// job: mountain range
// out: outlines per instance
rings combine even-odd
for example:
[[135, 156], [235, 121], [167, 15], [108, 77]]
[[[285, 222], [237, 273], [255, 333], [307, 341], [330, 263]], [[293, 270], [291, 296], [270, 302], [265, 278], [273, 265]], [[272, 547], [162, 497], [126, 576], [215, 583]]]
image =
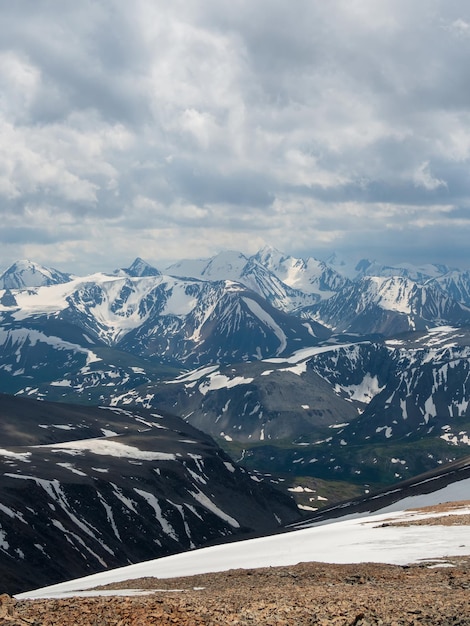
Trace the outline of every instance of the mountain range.
[[314, 258], [298, 259], [267, 247], [251, 256], [229, 250], [208, 259], [184, 260], [160, 270], [138, 257], [128, 268], [78, 277], [22, 260], [0, 275], [0, 388], [1, 392], [59, 401], [168, 410], [211, 435], [236, 459], [258, 472], [344, 481], [364, 490], [409, 477], [458, 458], [468, 452], [470, 424], [468, 370], [470, 343], [470, 271], [430, 264], [418, 267], [401, 263], [386, 266], [364, 259], [351, 266], [334, 257], [322, 261]]

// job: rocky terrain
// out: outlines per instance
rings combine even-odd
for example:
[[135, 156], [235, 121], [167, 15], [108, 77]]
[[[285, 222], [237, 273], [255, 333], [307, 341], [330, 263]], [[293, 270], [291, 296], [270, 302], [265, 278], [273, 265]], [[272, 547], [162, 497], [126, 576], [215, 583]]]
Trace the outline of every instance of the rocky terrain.
[[224, 573], [169, 580], [145, 579], [131, 582], [133, 588], [148, 589], [149, 595], [133, 596], [119, 596], [17, 601], [5, 595], [0, 609], [1, 623], [12, 625], [70, 626], [136, 626], [178, 624], [182, 626], [262, 625], [285, 626], [305, 624], [312, 625], [364, 626], [369, 625], [420, 625], [462, 626], [470, 624], [468, 601], [470, 585], [470, 560], [458, 560], [452, 568], [420, 566], [407, 567], [375, 564], [345, 565], [332, 565], [316, 563], [300, 564], [296, 566], [255, 570], [234, 570]]
[[[91, 597], [18, 601], [6, 595], [1, 596], [0, 623], [12, 626], [38, 625], [45, 626], [136, 626], [178, 624], [185, 626], [259, 625], [286, 626], [296, 625], [379, 626], [424, 626], [470, 626], [470, 609], [468, 603], [470, 584], [470, 557], [450, 558], [444, 561], [408, 566], [373, 564], [335, 565], [320, 563], [301, 563], [295, 566], [240, 570], [168, 580], [151, 578], [128, 581], [98, 592], [110, 594]], [[430, 523], [469, 525], [470, 515], [445, 516], [426, 520]], [[448, 504], [433, 507], [436, 513], [444, 513], [453, 506]]]

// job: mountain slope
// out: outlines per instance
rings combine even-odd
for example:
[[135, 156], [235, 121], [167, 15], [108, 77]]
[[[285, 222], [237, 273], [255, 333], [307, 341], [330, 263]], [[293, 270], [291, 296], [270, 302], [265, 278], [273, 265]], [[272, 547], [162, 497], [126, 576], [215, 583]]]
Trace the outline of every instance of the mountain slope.
[[211, 282], [192, 279], [182, 279], [157, 275], [138, 277], [97, 275], [73, 280], [63, 284], [11, 292], [15, 299], [11, 302], [5, 302], [0, 291], [0, 311], [3, 351], [3, 369], [21, 375], [24, 367], [17, 365], [24, 360], [21, 345], [34, 346], [49, 344], [55, 351], [61, 345], [74, 353], [71, 358], [84, 360], [81, 355], [91, 353], [95, 347], [111, 347], [131, 354], [174, 366], [193, 365], [215, 361], [225, 362], [257, 359], [290, 351], [299, 345], [312, 345], [318, 342], [314, 333], [320, 329], [320, 325], [288, 315], [274, 308], [265, 300], [239, 283], [228, 281]]
[[300, 350], [290, 356], [267, 359], [251, 363], [206, 366], [171, 379], [149, 384], [114, 396], [112, 402], [122, 406], [137, 405], [179, 411], [185, 420], [217, 438], [248, 467], [266, 472], [348, 481], [361, 485], [390, 483], [436, 467], [466, 454], [470, 443], [470, 336], [468, 328], [443, 327], [424, 333], [412, 333], [393, 340], [326, 345]]
[[[232, 569], [269, 567], [311, 562], [342, 563], [387, 563], [405, 565], [415, 563], [421, 566], [454, 556], [470, 556], [470, 548], [468, 544], [469, 526], [464, 524], [446, 526], [439, 523], [442, 513], [434, 510], [408, 510], [465, 499], [470, 485], [470, 462], [468, 458], [458, 466], [444, 468], [439, 475], [418, 476], [410, 485], [396, 485], [392, 506], [380, 495], [378, 507], [376, 493], [363, 501], [362, 516], [353, 502], [344, 502], [338, 508], [340, 520], [319, 524], [321, 515], [294, 525], [289, 532], [224, 545], [143, 563], [138, 567], [115, 570], [76, 581], [71, 581], [46, 589], [40, 589], [23, 596], [32, 598], [51, 597], [84, 589], [147, 577], [168, 578], [194, 575], [207, 572], [222, 572]], [[451, 519], [453, 515], [468, 517], [470, 509], [467, 501], [458, 503], [454, 510], [445, 511]], [[430, 518], [434, 523], [424, 528], [419, 523]], [[365, 583], [353, 578], [348, 584]], [[358, 518], [347, 519], [354, 510]], [[414, 585], [414, 577], [407, 582]], [[377, 513], [370, 515], [371, 510]]]
[[75, 576], [200, 546], [209, 541], [246, 532], [263, 532], [299, 515], [295, 505], [280, 493], [254, 480], [215, 445], [210, 438], [175, 417], [144, 411], [131, 412], [115, 408], [74, 407], [0, 396], [2, 447], [0, 451], [0, 565], [2, 589], [10, 592]]
[[186, 421], [217, 438], [246, 443], [286, 440], [291, 443], [298, 438], [308, 436], [313, 439], [327, 436], [336, 425], [357, 418], [357, 409], [354, 404], [338, 396], [332, 387], [320, 376], [307, 367], [308, 350], [304, 357], [296, 361], [295, 356], [290, 364], [283, 359], [273, 359], [250, 363], [204, 367], [180, 376], [175, 379], [148, 385], [115, 397], [112, 403], [125, 406], [140, 404], [147, 407], [160, 407], [167, 410], [179, 411]]

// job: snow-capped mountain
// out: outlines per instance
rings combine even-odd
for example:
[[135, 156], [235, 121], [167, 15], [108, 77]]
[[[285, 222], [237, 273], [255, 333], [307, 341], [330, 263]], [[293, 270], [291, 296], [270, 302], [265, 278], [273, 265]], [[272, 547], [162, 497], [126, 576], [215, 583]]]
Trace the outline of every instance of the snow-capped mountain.
[[54, 269], [48, 268], [28, 260], [20, 260], [13, 264], [0, 275], [0, 289], [7, 289], [5, 290], [31, 288], [45, 286], [63, 283], [70, 282], [71, 276]]
[[388, 336], [413, 330], [421, 330], [446, 324], [461, 325], [470, 323], [470, 309], [451, 297], [434, 281], [421, 285], [407, 278], [401, 277], [383, 277], [373, 276], [360, 279], [347, 285], [330, 298], [313, 307], [305, 307], [302, 312], [337, 332], [357, 333], [366, 335], [375, 333]]
[[446, 273], [432, 280], [438, 285], [452, 298], [458, 302], [470, 307], [470, 270], [462, 271], [454, 270]]
[[0, 449], [0, 564], [3, 591], [13, 592], [105, 569], [198, 547], [210, 541], [250, 532], [265, 532], [298, 518], [297, 508], [291, 500], [241, 469], [207, 436], [172, 415], [139, 410], [132, 412], [117, 408], [80, 407], [47, 403], [0, 395], [2, 449]]
[[301, 259], [287, 255], [267, 245], [251, 258], [268, 269], [286, 284], [293, 288], [309, 294], [315, 294], [319, 300], [327, 299], [346, 285], [350, 281], [326, 263], [313, 258]]
[[272, 247], [266, 246], [256, 254], [248, 257], [239, 252], [229, 251], [222, 252], [209, 259], [186, 260], [169, 266], [166, 270], [168, 274], [182, 277], [189, 276], [205, 280], [214, 280], [229, 279], [240, 282], [265, 298], [278, 308], [287, 311], [293, 311], [302, 306], [306, 306], [327, 298], [344, 286], [349, 281], [323, 262], [310, 257], [305, 260], [286, 255]]
[[397, 479], [409, 477], [450, 461], [467, 452], [470, 444], [470, 335], [462, 330], [445, 327], [424, 333], [414, 333], [400, 339], [377, 342], [365, 341], [303, 349], [290, 356], [228, 366], [207, 366], [158, 383], [153, 382], [115, 396], [112, 402], [122, 406], [137, 405], [177, 410], [185, 420], [222, 441], [230, 448], [244, 447], [243, 459], [248, 466], [268, 472], [273, 471], [369, 483], [392, 482]]
[[[111, 275], [99, 273], [45, 286], [0, 290], [0, 390], [54, 400], [129, 403], [177, 412], [230, 446], [244, 446], [246, 464], [268, 471], [274, 462], [278, 470], [330, 477], [380, 483], [426, 470], [461, 453], [467, 434], [468, 385], [467, 381], [469, 308], [461, 301], [466, 297], [465, 272], [451, 272], [434, 278], [443, 268], [434, 267], [422, 284], [406, 276], [363, 276], [355, 280], [343, 279], [314, 259], [298, 260], [267, 247], [251, 258], [232, 251], [195, 264], [183, 262], [164, 275], [139, 258], [128, 268]], [[403, 439], [405, 445], [414, 438], [432, 440], [432, 453], [400, 445], [400, 453], [380, 451], [384, 462], [374, 460], [374, 447]], [[294, 294], [302, 294], [296, 304], [314, 296], [316, 304], [285, 312], [287, 298], [293, 307]], [[443, 324], [454, 327], [438, 351], [435, 345]], [[305, 290], [292, 290], [275, 272]], [[356, 272], [366, 272], [366, 262]], [[391, 458], [401, 459], [397, 468]], [[268, 449], [276, 445], [276, 455]]]
[[399, 277], [407, 278], [416, 282], [422, 284], [432, 279], [438, 278], [452, 271], [447, 266], [440, 264], [429, 264], [418, 266], [408, 263], [402, 263], [394, 265], [385, 265], [374, 261], [370, 261], [366, 259], [362, 259], [356, 266], [357, 274], [356, 278], [364, 276]]
[[287, 283], [280, 278], [264, 262], [259, 262], [256, 256], [248, 257], [239, 252], [226, 250], [209, 259], [187, 260], [169, 266], [166, 271], [169, 275], [181, 277], [190, 277], [208, 281], [232, 280], [240, 283], [261, 296], [276, 308], [286, 312], [292, 311], [302, 306], [313, 304], [319, 300], [319, 296], [312, 291], [297, 289]]
[[206, 366], [182, 375], [174, 379], [146, 385], [113, 398], [112, 403], [119, 405], [140, 405], [150, 407], [159, 406], [168, 410], [177, 410], [186, 421], [217, 438], [245, 443], [288, 441], [292, 442], [308, 433], [312, 439], [326, 437], [335, 426], [354, 419], [357, 415], [357, 408], [349, 400], [339, 397], [331, 385], [315, 372], [307, 368], [308, 354], [318, 349], [304, 350], [304, 357], [288, 359], [272, 359], [242, 364]]

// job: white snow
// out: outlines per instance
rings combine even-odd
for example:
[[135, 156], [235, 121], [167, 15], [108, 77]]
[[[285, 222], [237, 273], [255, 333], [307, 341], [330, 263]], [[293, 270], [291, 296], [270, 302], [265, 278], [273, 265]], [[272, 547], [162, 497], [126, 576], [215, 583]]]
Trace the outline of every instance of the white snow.
[[73, 464], [69, 463], [62, 463], [58, 462], [57, 465], [64, 468], [69, 470], [77, 475], [82, 476], [87, 476], [87, 474], [76, 468]]
[[203, 367], [181, 375], [174, 379], [175, 380], [164, 381], [165, 384], [175, 384], [183, 382], [192, 382], [196, 381], [213, 372], [218, 369], [219, 365], [210, 365], [212, 366]]
[[134, 447], [104, 438], [92, 439], [82, 440], [39, 446], [32, 446], [38, 448], [46, 448], [74, 455], [80, 454], [87, 451], [97, 455], [101, 455], [142, 460], [176, 460], [175, 454], [155, 451], [144, 451]]
[[277, 353], [278, 354], [282, 353], [287, 346], [287, 339], [284, 332], [269, 314], [256, 302], [250, 298], [245, 298], [244, 296], [243, 300], [254, 315], [263, 323], [274, 332], [280, 343]]
[[384, 426], [382, 427], [377, 427], [376, 429], [376, 433], [381, 433], [379, 432], [385, 431], [385, 436], [386, 438], [390, 438], [392, 435], [392, 427], [388, 426]]
[[284, 368], [280, 368], [276, 371], [286, 372], [290, 372], [299, 376], [300, 376], [307, 371], [307, 362], [305, 361], [300, 363], [299, 363], [290, 367]]
[[216, 505], [203, 493], [198, 490], [197, 492], [189, 491], [187, 492], [205, 508], [213, 513], [228, 523], [235, 528], [241, 527], [237, 520], [236, 520], [229, 515], [223, 511]]
[[199, 391], [202, 395], [206, 395], [210, 391], [226, 388], [230, 388], [242, 385], [250, 384], [255, 379], [251, 378], [246, 378], [242, 376], [235, 376], [233, 379], [219, 373], [214, 373], [209, 375], [207, 380], [203, 381], [199, 386]]
[[19, 460], [25, 462], [30, 462], [29, 456], [30, 458], [31, 454], [30, 452], [22, 453], [15, 452], [8, 450], [4, 449], [0, 449], [0, 456], [2, 456], [6, 457], [10, 459]]
[[334, 346], [309, 347], [298, 350], [288, 357], [284, 358], [268, 358], [263, 360], [263, 363], [281, 363], [296, 364], [306, 360], [314, 356], [328, 352], [335, 352], [342, 348], [346, 348], [354, 344], [339, 344]]
[[149, 505], [154, 510], [156, 518], [161, 526], [164, 533], [171, 537], [176, 541], [178, 541], [178, 537], [174, 529], [171, 525], [165, 518], [163, 515], [160, 504], [157, 498], [151, 493], [135, 488], [134, 487], [134, 491], [144, 499]]
[[170, 289], [168, 298], [163, 309], [162, 314], [167, 315], [186, 316], [192, 311], [197, 304], [197, 299], [193, 296], [188, 296], [186, 292], [187, 285], [185, 283], [178, 280], [173, 280], [167, 277], [168, 285]]
[[465, 432], [461, 432], [456, 435], [451, 433], [447, 433], [439, 437], [446, 441], [450, 444], [455, 445], [460, 445], [464, 444], [466, 445], [470, 445], [470, 438]]
[[58, 380], [57, 381], [53, 381], [50, 383], [53, 387], [54, 386], [71, 387], [71, 381], [67, 380]]
[[353, 385], [342, 387], [343, 390], [348, 394], [350, 399], [365, 403], [369, 403], [371, 399], [381, 391], [385, 387], [380, 387], [377, 376], [372, 376], [368, 373], [366, 373], [362, 381], [359, 385]]

